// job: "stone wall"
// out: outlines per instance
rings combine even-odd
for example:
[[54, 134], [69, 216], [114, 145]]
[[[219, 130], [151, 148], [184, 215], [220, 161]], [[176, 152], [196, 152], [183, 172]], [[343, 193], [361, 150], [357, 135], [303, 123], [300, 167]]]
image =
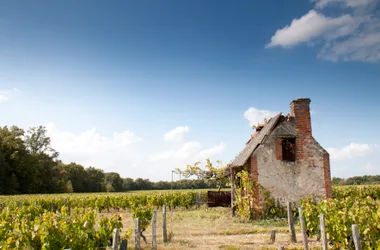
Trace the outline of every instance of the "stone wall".
[[[284, 204], [289, 201], [297, 201], [302, 197], [314, 195], [322, 198], [323, 197], [329, 196], [328, 187], [329, 180], [326, 186], [326, 178], [330, 178], [330, 172], [327, 152], [311, 137], [307, 140], [302, 140], [303, 144], [297, 144], [297, 140], [300, 139], [296, 132], [294, 118], [279, 124], [264, 142], [254, 153], [251, 158], [251, 162], [256, 164], [250, 164], [251, 173], [254, 167], [254, 178], [266, 189], [271, 192], [272, 196]], [[288, 137], [296, 137], [296, 145], [301, 146], [305, 157], [296, 157], [296, 161], [284, 161], [280, 159], [278, 150], [281, 148], [278, 142], [278, 138]], [[325, 168], [328, 164], [328, 169]]]

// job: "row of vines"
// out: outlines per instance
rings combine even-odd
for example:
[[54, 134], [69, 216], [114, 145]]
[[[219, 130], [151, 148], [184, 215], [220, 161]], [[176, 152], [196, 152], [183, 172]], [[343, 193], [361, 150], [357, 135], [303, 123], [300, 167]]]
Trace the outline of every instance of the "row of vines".
[[154, 208], [159, 208], [166, 204], [170, 208], [189, 208], [195, 204], [196, 200], [196, 196], [199, 192], [201, 195], [201, 200], [205, 201], [207, 198], [207, 192], [185, 191], [177, 191], [175, 192], [150, 192], [128, 193], [119, 193], [109, 194], [105, 193], [101, 194], [72, 194], [50, 195], [29, 195], [7, 196], [0, 196], [0, 210], [5, 207], [13, 207], [34, 206], [38, 205], [44, 209], [54, 211], [59, 209], [64, 206], [72, 208], [76, 208], [97, 209], [99, 212], [110, 209], [118, 210], [122, 209], [125, 210], [141, 206], [145, 206], [148, 205]]
[[112, 232], [114, 228], [123, 228], [120, 215], [115, 215], [110, 218], [101, 215], [94, 209], [75, 208], [70, 213], [67, 207], [62, 206], [59, 211], [50, 212], [38, 205], [36, 206], [10, 207], [3, 209], [0, 215], [0, 249], [41, 249], [45, 250], [56, 249], [93, 249], [96, 247], [103, 247], [111, 245]]
[[[196, 203], [197, 192], [185, 191], [187, 192], [144, 192], [129, 194], [83, 194], [61, 195], [39, 195], [5, 196], [0, 197], [0, 249], [41, 249], [45, 250], [52, 249], [86, 249], [103, 248], [111, 245], [112, 233], [114, 228], [122, 229], [121, 215], [110, 215], [106, 212], [112, 208], [114, 212], [123, 209], [132, 213], [134, 218], [140, 217], [142, 229], [150, 224], [153, 209], [157, 209], [164, 205], [173, 208], [189, 208]], [[125, 233], [121, 238], [127, 238], [131, 231], [124, 229]], [[201, 193], [201, 199], [205, 200], [206, 192]]]
[[[326, 231], [330, 246], [334, 249], [354, 249], [354, 244], [351, 227], [353, 224], [357, 224], [362, 241], [363, 249], [376, 249], [380, 250], [380, 186], [355, 186], [333, 187], [333, 198], [324, 200], [313, 198], [306, 198], [301, 200], [301, 204], [296, 204], [302, 206], [304, 215], [306, 222], [306, 226], [309, 236], [316, 236], [321, 239], [320, 224], [320, 214], [324, 214], [325, 218]], [[287, 212], [284, 206], [275, 201], [270, 194], [261, 186], [250, 178], [248, 172], [242, 171], [237, 174], [241, 185], [236, 190], [236, 203], [237, 214], [245, 218], [256, 219], [260, 219], [283, 218], [287, 216]], [[295, 206], [293, 209], [293, 216], [298, 217], [298, 210]]]
[[370, 197], [365, 198], [351, 197], [347, 197], [342, 199], [330, 199], [317, 202], [313, 199], [304, 199], [301, 203], [302, 207], [304, 208], [303, 213], [306, 221], [306, 225], [309, 235], [317, 235], [317, 238], [321, 238], [319, 224], [320, 222], [319, 217], [320, 213], [325, 215], [325, 224], [327, 236], [331, 245], [335, 249], [354, 249], [351, 226], [354, 224], [358, 224], [363, 249], [380, 249], [380, 206], [378, 202]]
[[[141, 218], [143, 224], [149, 225], [153, 209], [158, 209], [165, 205], [170, 209], [179, 208], [187, 209], [195, 206], [198, 194], [201, 193], [201, 202], [207, 199], [207, 191], [173, 191], [159, 192], [80, 194], [38, 195], [0, 196], [0, 249], [89, 249], [100, 247], [110, 246], [113, 228], [123, 228], [120, 215], [111, 216], [101, 212], [126, 210], [132, 213], [134, 217]], [[376, 246], [380, 246], [380, 186], [346, 186], [333, 188], [333, 199], [317, 202], [312, 199], [304, 199], [301, 204], [304, 208], [304, 213], [309, 234], [319, 236], [319, 214], [325, 214], [328, 238], [335, 248], [352, 248], [351, 225], [358, 224], [365, 249], [375, 249]], [[279, 209], [277, 202], [266, 197], [265, 204], [267, 212], [264, 216], [277, 217], [285, 216], [283, 209]], [[251, 216], [253, 211], [249, 210], [247, 214]], [[245, 200], [241, 202], [250, 202]]]

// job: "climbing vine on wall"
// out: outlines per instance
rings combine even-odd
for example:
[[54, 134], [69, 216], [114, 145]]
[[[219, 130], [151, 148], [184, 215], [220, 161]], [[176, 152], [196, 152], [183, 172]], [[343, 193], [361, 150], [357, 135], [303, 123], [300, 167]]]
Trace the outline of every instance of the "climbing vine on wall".
[[283, 218], [287, 216], [286, 210], [284, 206], [283, 206], [271, 196], [270, 192], [258, 183], [252, 179], [247, 171], [243, 170], [235, 174], [235, 182], [237, 186], [235, 190], [235, 206], [237, 210], [237, 214], [243, 218], [250, 219], [248, 220], [260, 219]]

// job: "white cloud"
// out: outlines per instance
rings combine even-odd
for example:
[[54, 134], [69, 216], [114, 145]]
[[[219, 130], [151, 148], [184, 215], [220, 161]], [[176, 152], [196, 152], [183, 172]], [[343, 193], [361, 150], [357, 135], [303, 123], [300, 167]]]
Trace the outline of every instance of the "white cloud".
[[371, 5], [375, 3], [376, 3], [377, 0], [318, 0], [313, 2], [316, 2], [316, 7], [321, 9], [326, 7], [326, 6], [338, 3], [342, 4], [348, 7], [354, 8], [358, 7]]
[[355, 61], [372, 62], [376, 62], [380, 60], [380, 32], [372, 33], [362, 34], [359, 36], [352, 37], [342, 41], [335, 41], [329, 44], [324, 45], [322, 49], [318, 55], [319, 58], [327, 60], [336, 61], [340, 60], [347, 61]]
[[313, 39], [322, 35], [327, 35], [338, 37], [346, 35], [354, 30], [358, 27], [357, 21], [350, 15], [343, 15], [339, 17], [335, 18], [327, 17], [319, 13], [314, 10], [310, 10], [307, 14], [298, 19], [294, 19], [291, 24], [281, 29], [276, 31], [270, 42], [267, 46], [268, 48], [278, 46], [285, 47], [291, 47], [303, 42], [307, 42]]
[[7, 101], [9, 98], [9, 96], [4, 93], [0, 93], [0, 103], [3, 102]]
[[217, 155], [223, 152], [225, 148], [225, 144], [222, 142], [214, 147], [203, 149], [202, 145], [199, 142], [192, 141], [186, 142], [179, 147], [179, 148], [161, 152], [154, 154], [149, 158], [153, 161], [168, 161], [168, 162], [172, 161], [183, 162], [182, 166], [185, 166], [196, 161], [203, 160]]
[[189, 131], [189, 127], [187, 126], [179, 126], [174, 129], [168, 132], [164, 135], [164, 140], [167, 141], [181, 141], [184, 139], [185, 133], [186, 135]]
[[[177, 168], [184, 169], [187, 164], [191, 164], [197, 161], [203, 161], [207, 158], [218, 157], [225, 148], [224, 142], [209, 148], [203, 147], [200, 142], [194, 141], [189, 141], [171, 145], [165, 144], [162, 142], [145, 141], [131, 131], [115, 132], [108, 136], [102, 134], [94, 128], [86, 130], [80, 133], [75, 133], [60, 130], [52, 123], [47, 125], [47, 134], [51, 139], [52, 147], [60, 153], [60, 158], [64, 163], [75, 162], [86, 167], [92, 166], [102, 169], [107, 172], [118, 172], [122, 177], [141, 178], [148, 178], [154, 181], [163, 180], [169, 180], [171, 176], [171, 171]], [[170, 147], [166, 150], [159, 151], [165, 147]]]
[[202, 147], [200, 143], [192, 141], [194, 142], [189, 141], [191, 142], [186, 142], [177, 149], [174, 149], [154, 154], [151, 157], [152, 160], [165, 160], [163, 161], [170, 160], [176, 160], [181, 159], [179, 160], [192, 158], [197, 155], [198, 155]]
[[47, 124], [47, 133], [52, 141], [52, 145], [56, 150], [65, 154], [76, 155], [82, 156], [96, 154], [107, 152], [111, 152], [125, 149], [130, 145], [137, 142], [141, 142], [143, 140], [129, 131], [125, 131], [120, 133], [116, 132], [110, 137], [103, 136], [93, 128], [85, 131], [77, 135], [67, 131], [60, 131], [56, 128], [54, 124]]
[[366, 156], [373, 152], [374, 145], [368, 144], [364, 144], [352, 143], [347, 146], [343, 148], [327, 148], [328, 153], [329, 152], [331, 160], [336, 161], [342, 161], [352, 159], [354, 158]]
[[12, 96], [13, 92], [17, 92], [20, 91], [16, 88], [15, 88], [11, 90], [0, 90], [0, 103], [8, 101]]
[[373, 170], [377, 168], [377, 167], [374, 166], [372, 162], [368, 162], [363, 168], [365, 170]]
[[376, 10], [376, 6], [379, 0], [320, 0], [316, 1], [316, 8], [323, 9], [329, 7], [337, 7], [333, 13], [342, 12], [334, 16], [327, 16], [313, 9], [299, 19], [295, 19], [288, 25], [281, 29], [277, 30], [271, 39], [270, 43], [266, 45], [266, 48], [278, 47], [289, 48], [304, 43], [308, 43], [316, 47], [320, 46], [321, 50], [318, 54], [319, 59], [334, 61], [357, 61], [374, 63], [380, 61], [380, 14]]
[[120, 173], [122, 176], [135, 178], [144, 175], [138, 171], [143, 165], [143, 151], [139, 147], [139, 146], [143, 140], [130, 131], [119, 132], [115, 132], [110, 136], [101, 135], [94, 127], [78, 134], [75, 134], [68, 131], [61, 131], [52, 123], [46, 126], [47, 130], [47, 134], [51, 139], [52, 147], [60, 153], [60, 158], [64, 163], [75, 162], [82, 165], [85, 167], [91, 166], [102, 169], [107, 172], [111, 171]]
[[256, 125], [259, 123], [263, 123], [265, 118], [268, 119], [278, 114], [280, 112], [276, 112], [267, 110], [261, 110], [254, 107], [250, 107], [244, 114], [244, 118], [248, 120], [250, 122], [250, 126], [255, 125]]
[[364, 144], [352, 143], [347, 146], [342, 148], [327, 148], [327, 150], [330, 154], [331, 164], [331, 175], [337, 177], [342, 177], [346, 178], [356, 176], [370, 175], [374, 175], [378, 174], [380, 170], [380, 166], [379, 149], [378, 144]]
[[211, 148], [203, 150], [200, 153], [200, 157], [204, 159], [208, 158], [215, 155], [219, 154], [224, 151], [225, 147], [225, 145], [222, 141], [221, 143]]

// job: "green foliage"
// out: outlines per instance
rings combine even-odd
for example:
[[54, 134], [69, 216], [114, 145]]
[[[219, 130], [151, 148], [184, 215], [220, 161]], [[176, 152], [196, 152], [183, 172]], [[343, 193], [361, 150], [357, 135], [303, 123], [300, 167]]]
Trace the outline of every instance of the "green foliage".
[[[187, 165], [185, 170], [184, 170], [182, 174], [187, 178], [191, 176], [196, 176], [201, 179], [205, 180], [206, 182], [211, 183], [217, 186], [219, 190], [224, 186], [225, 186], [228, 181], [228, 178], [224, 175], [224, 171], [226, 167], [227, 166], [221, 167], [215, 167], [211, 161], [210, 159], [206, 159], [206, 162], [205, 167], [203, 170], [200, 166], [201, 162], [196, 162], [192, 165]], [[217, 164], [221, 165], [222, 163], [221, 161], [217, 161]], [[181, 172], [181, 171], [182, 170], [178, 169], [177, 170]]]
[[237, 212], [241, 217], [246, 218], [251, 220], [254, 219], [283, 218], [287, 216], [286, 210], [279, 202], [274, 200], [269, 191], [267, 191], [264, 187], [260, 185], [252, 179], [247, 171], [244, 170], [237, 173], [235, 177], [235, 183], [239, 183], [236, 189], [236, 197], [235, 204], [237, 208]]
[[365, 198], [352, 196], [341, 199], [332, 199], [324, 200], [318, 203], [313, 199], [304, 199], [301, 203], [304, 209], [304, 214], [307, 228], [310, 233], [320, 237], [319, 222], [319, 215], [324, 213], [325, 217], [326, 232], [330, 241], [330, 244], [336, 249], [353, 249], [352, 232], [351, 228], [352, 224], [358, 224], [363, 249], [375, 249], [375, 247], [380, 246], [380, 206], [370, 197]]
[[153, 210], [151, 206], [147, 205], [148, 206], [140, 206], [132, 207], [131, 210], [133, 217], [133, 219], [139, 218], [141, 232], [146, 230], [149, 225], [150, 225], [152, 218]]
[[[163, 193], [157, 192], [144, 192], [133, 194], [76, 194], [0, 196], [0, 249], [61, 249], [65, 248], [78, 249], [91, 249], [95, 247], [103, 247], [111, 245], [112, 232], [114, 228], [122, 228], [122, 218], [119, 214], [112, 217], [102, 216], [97, 212], [107, 209], [108, 205], [115, 210], [128, 209], [133, 214], [133, 218], [140, 218], [141, 233], [151, 224], [153, 207], [159, 208], [166, 204], [173, 208], [180, 207], [188, 208], [195, 205], [195, 197], [198, 192], [185, 191], [183, 192], [167, 192]], [[133, 232], [129, 228], [122, 237], [128, 239]]]
[[69, 248], [74, 249], [92, 249], [95, 247], [103, 247], [112, 245], [110, 241], [113, 229], [123, 227], [119, 216], [115, 216], [108, 218], [100, 215], [94, 210], [79, 208], [75, 208], [69, 215], [67, 207], [62, 206], [60, 210], [55, 212], [48, 211], [37, 205], [38, 206], [12, 206], [8, 207], [0, 213], [0, 249], [65, 249]]
[[332, 179], [332, 183], [335, 185], [369, 185], [380, 184], [380, 175], [366, 175], [362, 176], [358, 176], [350, 177], [346, 179], [337, 177], [333, 177]]
[[349, 197], [356, 197], [360, 199], [368, 197], [370, 197], [375, 200], [380, 200], [380, 185], [371, 185], [367, 186], [343, 186], [333, 187], [333, 198], [339, 199], [343, 199]]

